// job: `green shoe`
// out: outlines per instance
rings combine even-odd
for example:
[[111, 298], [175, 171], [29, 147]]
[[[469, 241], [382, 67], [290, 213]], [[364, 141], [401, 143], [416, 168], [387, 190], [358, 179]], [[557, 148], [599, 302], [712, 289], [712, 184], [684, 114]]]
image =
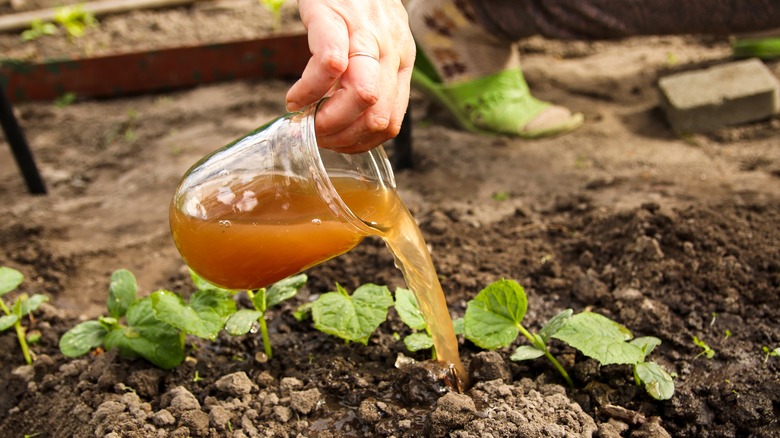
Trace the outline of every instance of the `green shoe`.
[[419, 50], [418, 59], [412, 77], [412, 84], [426, 94], [446, 107], [456, 118], [462, 127], [471, 132], [485, 134], [501, 134], [526, 138], [542, 138], [571, 131], [582, 125], [584, 119], [582, 113], [572, 114], [566, 111], [560, 119], [545, 123], [536, 123], [537, 127], [533, 127], [535, 119], [554, 106], [539, 100], [532, 96], [520, 69], [511, 69], [470, 81], [456, 84], [442, 84], [430, 63]]
[[762, 59], [772, 59], [780, 57], [780, 37], [767, 37], [765, 38], [741, 38], [734, 40], [732, 45], [733, 55], [738, 58], [755, 57]]

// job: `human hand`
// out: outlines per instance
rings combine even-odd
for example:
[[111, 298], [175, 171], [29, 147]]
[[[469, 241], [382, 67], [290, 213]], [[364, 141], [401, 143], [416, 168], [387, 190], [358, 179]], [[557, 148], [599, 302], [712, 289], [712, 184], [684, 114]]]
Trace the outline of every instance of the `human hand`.
[[289, 90], [286, 98], [288, 111], [298, 110], [329, 95], [316, 113], [315, 127], [319, 146], [347, 153], [363, 152], [379, 145], [398, 134], [408, 103], [411, 77], [416, 51], [405, 10], [400, 0], [298, 0], [300, 16], [308, 32], [308, 43], [312, 55], [301, 77]]

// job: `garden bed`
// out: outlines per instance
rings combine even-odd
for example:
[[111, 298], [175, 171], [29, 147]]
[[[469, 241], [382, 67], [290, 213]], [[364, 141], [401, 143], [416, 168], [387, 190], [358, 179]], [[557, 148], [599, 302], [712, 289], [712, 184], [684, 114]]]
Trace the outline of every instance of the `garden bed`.
[[[259, 334], [233, 338], [223, 333], [214, 343], [188, 338], [187, 360], [170, 372], [102, 350], [74, 360], [61, 356], [56, 345], [60, 336], [80, 321], [104, 314], [110, 273], [123, 267], [135, 273], [143, 296], [163, 287], [187, 295], [193, 286], [170, 238], [166, 210], [180, 176], [200, 157], [283, 112], [288, 81], [275, 79], [233, 81], [178, 91], [102, 100], [80, 99], [68, 105], [39, 102], [17, 103], [17, 111], [50, 192], [45, 196], [29, 196], [6, 147], [0, 143], [0, 195], [4, 200], [0, 230], [0, 265], [15, 267], [27, 276], [20, 290], [51, 297], [28, 325], [42, 332], [33, 367], [25, 366], [12, 330], [0, 333], [0, 436], [173, 436], [595, 436], [618, 437], [780, 436], [780, 358], [766, 356], [761, 347], [780, 348], [780, 234], [780, 151], [777, 147], [779, 119], [683, 138], [674, 135], [657, 112], [656, 77], [677, 68], [729, 59], [727, 42], [695, 38], [667, 37], [574, 45], [535, 39], [523, 43], [525, 72], [539, 95], [586, 113], [586, 126], [568, 136], [532, 142], [472, 135], [453, 128], [448, 118], [421, 96], [412, 97], [415, 168], [396, 172], [400, 194], [415, 215], [430, 247], [453, 317], [463, 316], [467, 304], [484, 286], [505, 277], [524, 285], [530, 301], [524, 325], [534, 330], [562, 309], [593, 310], [624, 324], [637, 336], [656, 336], [663, 342], [650, 357], [675, 375], [676, 394], [668, 401], [657, 401], [635, 384], [629, 366], [601, 366], [555, 340], [551, 348], [575, 381], [570, 389], [544, 358], [518, 364], [509, 360], [513, 347], [487, 353], [461, 337], [461, 358], [474, 372], [474, 386], [459, 396], [434, 379], [428, 352], [409, 353], [399, 338], [411, 333], [394, 310], [364, 346], [328, 336], [291, 316], [300, 305], [340, 284], [351, 290], [366, 282], [403, 287], [403, 280], [381, 240], [370, 238], [350, 253], [307, 271], [309, 281], [298, 295], [269, 312], [269, 326], [275, 357], [265, 361]], [[195, 7], [130, 14], [163, 27], [168, 14], [193, 15]], [[139, 29], [117, 17], [104, 19], [100, 27]], [[712, 359], [702, 355], [694, 336], [715, 350]], [[415, 358], [421, 366], [397, 368], [401, 356]], [[2, 36], [3, 52], [25, 48]]]

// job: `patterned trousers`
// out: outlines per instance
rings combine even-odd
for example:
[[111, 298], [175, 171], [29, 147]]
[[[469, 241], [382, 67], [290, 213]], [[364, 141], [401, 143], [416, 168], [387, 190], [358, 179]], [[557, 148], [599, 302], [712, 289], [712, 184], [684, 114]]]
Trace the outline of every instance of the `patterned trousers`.
[[479, 23], [488, 31], [494, 35], [514, 41], [534, 35], [558, 39], [582, 39], [586, 40], [607, 39], [644, 35], [702, 34], [719, 35], [760, 31], [780, 27], [780, 0], [456, 0], [456, 3], [467, 3], [472, 9]]

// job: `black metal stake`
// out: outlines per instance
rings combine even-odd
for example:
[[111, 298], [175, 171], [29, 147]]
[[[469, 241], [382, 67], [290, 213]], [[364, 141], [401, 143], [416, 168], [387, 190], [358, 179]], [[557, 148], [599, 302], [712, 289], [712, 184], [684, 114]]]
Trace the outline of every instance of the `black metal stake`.
[[0, 122], [17, 164], [24, 178], [30, 193], [35, 194], [46, 194], [46, 188], [34, 161], [31, 151], [25, 138], [22, 130], [15, 117], [10, 101], [7, 97], [4, 89], [0, 85]]
[[394, 140], [393, 161], [394, 161], [393, 165], [396, 170], [409, 169], [413, 168], [412, 145], [412, 132], [411, 105], [405, 115], [399, 133]]

